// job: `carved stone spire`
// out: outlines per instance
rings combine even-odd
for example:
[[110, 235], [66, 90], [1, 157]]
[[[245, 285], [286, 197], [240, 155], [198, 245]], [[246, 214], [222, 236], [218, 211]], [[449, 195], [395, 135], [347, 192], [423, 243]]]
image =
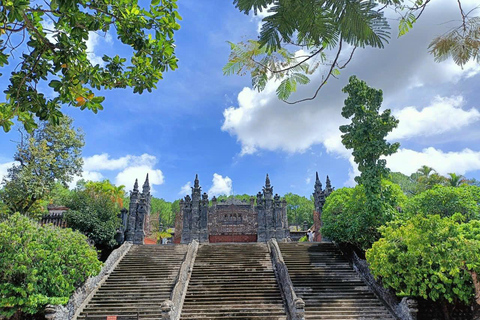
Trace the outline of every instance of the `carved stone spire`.
[[334, 188], [332, 188], [331, 183], [331, 182], [328, 175], [327, 176], [326, 181], [325, 196], [327, 196], [333, 192]]
[[268, 174], [266, 176], [265, 186], [263, 189], [264, 198], [267, 200], [268, 200], [272, 199], [273, 193], [273, 188], [270, 183], [270, 180]]
[[194, 181], [194, 188], [199, 188], [199, 182], [198, 175], [197, 173]]
[[133, 189], [134, 193], [136, 191], [138, 191], [138, 179], [136, 179], [134, 185]]
[[317, 171], [316, 173], [315, 189], [315, 190], [319, 189], [321, 192], [322, 188], [322, 183], [320, 181], [319, 176]]
[[142, 192], [145, 196], [146, 195], [150, 193], [149, 176], [147, 172], [145, 183], [144, 181], [144, 183], [142, 188]]

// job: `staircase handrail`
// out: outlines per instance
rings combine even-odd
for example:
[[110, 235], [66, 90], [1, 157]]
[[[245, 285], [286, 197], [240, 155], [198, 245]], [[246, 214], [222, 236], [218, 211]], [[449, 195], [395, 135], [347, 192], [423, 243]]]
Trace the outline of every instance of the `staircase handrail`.
[[288, 313], [291, 320], [305, 320], [305, 302], [300, 298], [296, 294], [289, 273], [276, 239], [273, 238], [268, 241], [268, 245], [272, 256], [272, 262], [274, 266], [276, 275], [283, 296], [286, 302], [287, 308]]
[[161, 307], [162, 311], [162, 320], [179, 320], [183, 306], [189, 282], [193, 268], [197, 253], [199, 245], [198, 241], [194, 240], [188, 245], [187, 252], [180, 268], [176, 281], [175, 285], [170, 297], [170, 300], [166, 300], [162, 303]]

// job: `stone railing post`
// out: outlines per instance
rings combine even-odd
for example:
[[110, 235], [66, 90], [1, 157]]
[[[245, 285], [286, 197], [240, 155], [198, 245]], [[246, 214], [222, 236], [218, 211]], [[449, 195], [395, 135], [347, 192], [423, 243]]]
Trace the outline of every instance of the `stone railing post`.
[[173, 290], [171, 294], [170, 300], [165, 300], [162, 304], [162, 320], [179, 320], [187, 290], [189, 281], [190, 279], [199, 245], [198, 241], [194, 240], [188, 245], [188, 249], [179, 271], [175, 285]]
[[276, 239], [273, 238], [268, 241], [268, 244], [272, 258], [272, 262], [282, 295], [286, 301], [287, 309], [289, 315], [289, 319], [294, 320], [304, 320], [305, 308], [305, 302], [295, 294], [294, 288], [281, 252]]
[[162, 318], [160, 319], [165, 320], [172, 320], [172, 315], [174, 308], [173, 302], [170, 300], [165, 300], [162, 304], [161, 306]]

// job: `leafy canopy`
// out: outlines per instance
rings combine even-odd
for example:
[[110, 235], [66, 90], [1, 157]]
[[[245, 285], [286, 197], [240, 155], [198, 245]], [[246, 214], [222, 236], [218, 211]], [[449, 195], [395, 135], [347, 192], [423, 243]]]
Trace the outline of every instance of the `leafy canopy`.
[[[15, 117], [30, 131], [36, 127], [36, 117], [56, 123], [63, 114], [60, 108], [64, 105], [90, 110], [96, 113], [103, 108], [104, 97], [97, 94], [99, 90], [132, 87], [134, 93], [141, 93], [145, 90], [150, 92], [162, 78], [164, 71], [177, 69], [177, 60], [174, 50], [174, 32], [180, 28], [177, 21], [181, 19], [177, 11], [176, 0], [154, 0], [145, 8], [139, 5], [137, 0], [53, 0], [48, 2], [25, 0], [7, 0], [0, 3], [0, 68], [12, 62], [19, 63], [10, 76], [10, 84], [5, 91], [5, 100], [0, 102], [0, 125], [4, 131], [9, 131]], [[131, 57], [111, 56], [103, 55], [103, 65], [92, 63], [87, 57], [87, 40], [92, 37], [92, 33], [116, 35], [119, 41], [131, 49]], [[54, 95], [46, 95], [43, 89], [48, 86], [53, 89]], [[23, 52], [18, 56], [14, 55], [18, 51]]]
[[[70, 209], [64, 215], [67, 225], [73, 229], [81, 232], [91, 239], [98, 249], [108, 249], [113, 247], [117, 244], [115, 238], [116, 233], [121, 224], [120, 218], [118, 217], [121, 209], [118, 204], [117, 199], [112, 197], [111, 188], [106, 188], [108, 190], [91, 188], [92, 184], [87, 183], [85, 186], [75, 190], [65, 202], [65, 206]], [[107, 184], [105, 182], [100, 184]]]
[[[300, 1], [282, 0], [234, 0], [234, 5], [245, 14], [252, 12], [256, 15], [260, 12], [267, 13], [262, 19], [262, 25], [259, 40], [250, 40], [236, 44], [231, 43], [231, 52], [228, 63], [224, 66], [224, 75], [236, 74], [243, 75], [249, 72], [252, 80], [252, 86], [259, 91], [263, 90], [268, 80], [273, 79], [278, 81], [277, 96], [289, 104], [315, 99], [319, 91], [331, 77], [336, 77], [340, 72], [352, 60], [356, 49], [366, 47], [383, 48], [390, 36], [390, 26], [383, 13], [386, 9], [399, 14], [399, 24], [398, 35], [402, 36], [410, 31], [431, 0], [420, 0], [412, 2], [403, 0], [369, 0], [361, 1], [339, 0], [304, 0]], [[478, 6], [467, 12], [458, 0], [462, 24], [447, 33], [436, 38], [429, 44], [429, 49], [437, 61], [442, 61], [450, 57], [461, 67], [471, 59], [480, 62], [480, 17], [474, 15]], [[313, 96], [291, 102], [286, 101], [297, 88], [297, 84], [306, 84], [310, 82], [309, 76], [321, 66], [325, 66], [322, 77]]]
[[386, 165], [386, 160], [379, 158], [395, 153], [399, 147], [399, 143], [392, 144], [386, 141], [386, 136], [398, 125], [398, 121], [391, 114], [391, 109], [386, 109], [380, 115], [379, 111], [383, 98], [382, 91], [370, 87], [364, 82], [353, 76], [349, 78], [349, 84], [341, 90], [348, 94], [342, 112], [342, 116], [351, 120], [351, 124], [339, 126], [342, 133], [342, 142], [347, 149], [353, 149], [352, 154], [361, 174], [354, 179], [365, 188], [366, 203], [366, 208], [369, 215], [380, 215], [382, 210], [382, 193], [381, 182], [382, 178], [388, 177], [389, 171]]
[[383, 197], [381, 214], [371, 215], [366, 206], [367, 201], [364, 186], [358, 185], [354, 188], [342, 188], [336, 190], [326, 198], [326, 202], [322, 214], [323, 226], [321, 231], [323, 236], [340, 243], [347, 243], [352, 244], [364, 250], [370, 248], [372, 244], [380, 238], [380, 234], [378, 228], [398, 216], [398, 209], [404, 206], [406, 198], [399, 186], [383, 179], [382, 183]]
[[85, 236], [70, 229], [57, 228], [52, 226], [42, 226], [26, 217], [16, 213], [0, 224], [0, 316], [10, 317], [16, 313], [20, 319], [25, 319], [24, 314], [34, 314], [42, 311], [47, 304], [65, 304], [77, 286], [81, 285], [88, 277], [96, 275], [100, 270], [101, 264], [98, 260], [96, 251], [87, 244]]
[[403, 296], [421, 297], [425, 299], [454, 302], [459, 300], [469, 305], [473, 300], [475, 291], [471, 276], [480, 272], [480, 260], [478, 256], [480, 249], [480, 221], [474, 219], [468, 223], [459, 223], [464, 219], [460, 213], [450, 218], [442, 218], [438, 215], [415, 216], [400, 226], [395, 222], [381, 228], [382, 238], [371, 247], [366, 253], [367, 260], [371, 271], [376, 278], [381, 278], [383, 285], [394, 289], [398, 295]]
[[39, 128], [35, 129], [31, 133], [21, 132], [21, 140], [17, 146], [17, 151], [14, 156], [15, 161], [2, 182], [3, 189], [0, 194], [1, 201], [9, 208], [10, 213], [18, 212], [36, 217], [42, 209], [39, 205], [41, 200], [47, 200], [50, 192], [54, 188], [56, 183], [66, 184], [72, 181], [73, 177], [81, 174], [83, 162], [81, 155], [81, 150], [84, 144], [83, 135], [80, 131], [72, 127], [72, 120], [65, 116], [59, 119], [58, 125], [51, 121], [41, 123]]

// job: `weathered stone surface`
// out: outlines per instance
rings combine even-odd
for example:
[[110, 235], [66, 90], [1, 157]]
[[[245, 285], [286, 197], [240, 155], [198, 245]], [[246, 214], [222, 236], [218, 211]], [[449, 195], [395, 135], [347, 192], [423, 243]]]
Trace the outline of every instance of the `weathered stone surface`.
[[[188, 243], [192, 240], [196, 240], [201, 243], [210, 242], [264, 242], [272, 238], [282, 240], [289, 237], [288, 221], [286, 211], [286, 201], [281, 199], [278, 194], [273, 197], [273, 188], [267, 175], [263, 191], [256, 196], [257, 202], [255, 206], [255, 198], [251, 197], [250, 202], [231, 199], [224, 201], [218, 201], [212, 197], [212, 206], [208, 208], [208, 196], [205, 192], [201, 197], [201, 190], [197, 174], [191, 196], [187, 196], [180, 203], [180, 213], [176, 219], [176, 233], [182, 239], [176, 241], [182, 243]], [[177, 225], [182, 227], [177, 229]]]
[[[171, 296], [171, 300], [173, 308], [170, 313], [170, 320], [176, 320], [180, 319], [180, 315], [182, 310], [184, 301], [194, 265], [199, 245], [199, 244], [195, 239], [188, 245], [188, 249], [184, 260], [180, 268], [176, 283], [172, 292]], [[162, 312], [163, 315], [163, 309]]]
[[365, 283], [367, 283], [370, 288], [375, 294], [379, 298], [385, 303], [393, 314], [400, 320], [416, 320], [418, 311], [416, 301], [412, 298], [407, 297], [400, 301], [393, 291], [384, 288], [380, 283], [376, 281], [374, 277], [370, 272], [366, 260], [360, 259], [356, 253], [352, 250], [346, 250], [342, 248], [345, 255], [351, 262], [355, 270], [360, 276]]
[[131, 248], [132, 244], [129, 242], [125, 242], [122, 246], [112, 252], [97, 276], [88, 278], [85, 283], [74, 292], [67, 305], [63, 306], [59, 305], [53, 306], [48, 305], [48, 319], [57, 320], [70, 320], [77, 316], [81, 310], [88, 302], [94, 294], [97, 289], [101, 285]]
[[272, 259], [272, 263], [274, 268], [276, 277], [285, 302], [286, 302], [287, 311], [289, 314], [289, 319], [294, 320], [305, 320], [305, 302], [300, 298], [296, 295], [287, 267], [285, 263], [277, 242], [275, 239], [270, 239], [268, 242]]

